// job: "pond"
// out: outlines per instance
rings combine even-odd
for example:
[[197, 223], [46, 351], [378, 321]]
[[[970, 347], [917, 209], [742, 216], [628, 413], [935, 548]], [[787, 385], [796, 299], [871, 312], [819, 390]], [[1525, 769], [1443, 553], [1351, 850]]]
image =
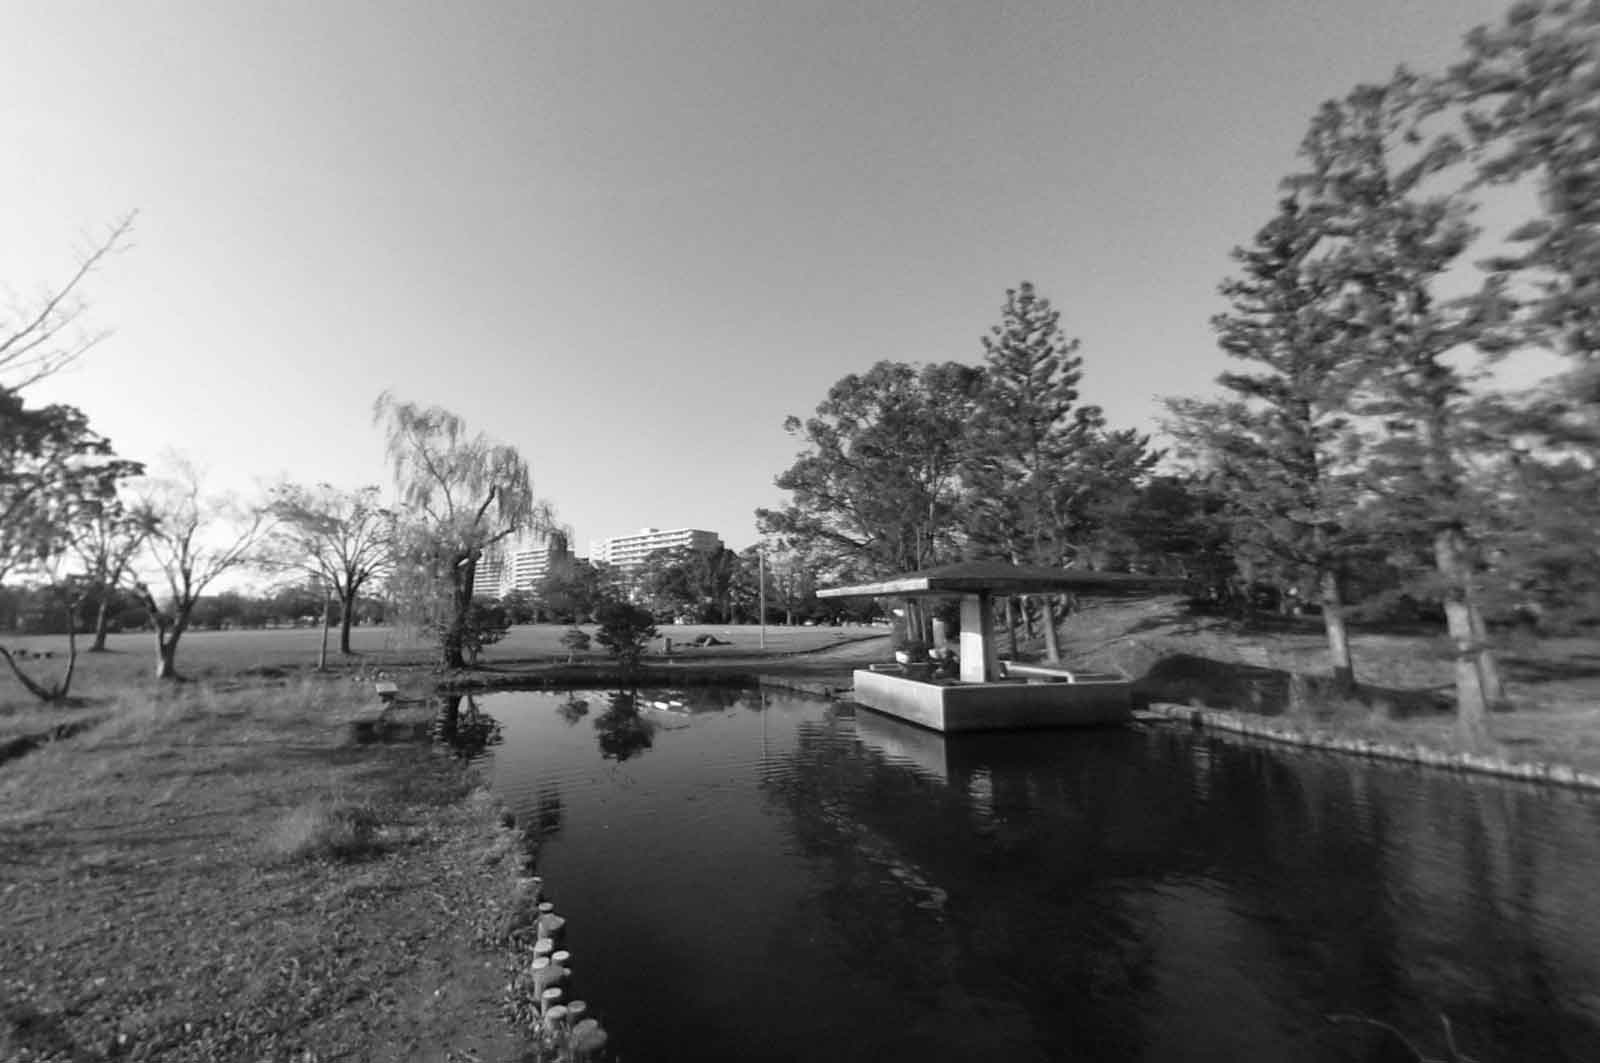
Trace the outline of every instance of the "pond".
[[1177, 726], [943, 737], [864, 710], [780, 692], [709, 688], [680, 693], [514, 692], [477, 699], [500, 729], [477, 755], [497, 791], [541, 842], [540, 871], [568, 926], [577, 994], [598, 1009], [624, 1059], [771, 1060], [1377, 1061], [1413, 1059], [1371, 1024], [1329, 1024], [1328, 1015], [1356, 1015], [1395, 1026], [1431, 1056], [1445, 1056], [1439, 1016], [1449, 1017], [1462, 1050], [1482, 1062], [1600, 1060], [1600, 802], [1580, 794], [1215, 739]]

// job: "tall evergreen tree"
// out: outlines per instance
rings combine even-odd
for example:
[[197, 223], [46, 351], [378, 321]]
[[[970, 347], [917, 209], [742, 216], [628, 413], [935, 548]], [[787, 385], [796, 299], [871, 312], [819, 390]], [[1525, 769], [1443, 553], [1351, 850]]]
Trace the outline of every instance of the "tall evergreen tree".
[[1487, 740], [1487, 707], [1504, 698], [1497, 665], [1488, 642], [1478, 587], [1478, 542], [1490, 500], [1478, 490], [1467, 466], [1479, 432], [1470, 370], [1462, 368], [1462, 348], [1477, 341], [1480, 323], [1474, 314], [1437, 297], [1439, 280], [1454, 267], [1476, 236], [1465, 201], [1457, 194], [1425, 194], [1424, 185], [1460, 157], [1460, 146], [1448, 136], [1417, 145], [1414, 131], [1430, 89], [1403, 69], [1383, 85], [1360, 86], [1344, 99], [1325, 103], [1312, 123], [1304, 154], [1313, 165], [1287, 183], [1315, 212], [1329, 237], [1318, 267], [1332, 298], [1334, 329], [1329, 346], [1358, 385], [1349, 408], [1364, 424], [1365, 485], [1382, 496], [1376, 512], [1392, 532], [1427, 543], [1431, 562], [1427, 588], [1441, 601], [1455, 648], [1458, 734], [1473, 747]]
[[1306, 208], [1297, 194], [1290, 194], [1250, 247], [1233, 251], [1241, 274], [1224, 282], [1220, 289], [1232, 308], [1211, 321], [1224, 351], [1249, 368], [1222, 374], [1218, 381], [1230, 396], [1221, 400], [1169, 399], [1174, 419], [1168, 428], [1212, 472], [1214, 485], [1224, 497], [1241, 561], [1276, 574], [1283, 583], [1306, 591], [1322, 611], [1334, 680], [1348, 689], [1354, 685], [1354, 671], [1346, 628], [1343, 579], [1349, 532], [1346, 522], [1358, 487], [1353, 464], [1350, 401], [1355, 382], [1338, 339], [1338, 283], [1322, 273], [1318, 259], [1327, 236], [1319, 213]]
[[[1028, 281], [1007, 292], [1001, 320], [982, 341], [985, 354], [985, 383], [969, 438], [968, 483], [968, 528], [976, 548], [1018, 563], [1057, 565], [1076, 563], [1092, 568], [1097, 557], [1089, 540], [1096, 533], [1095, 518], [1106, 514], [1107, 501], [1129, 491], [1153, 461], [1146, 438], [1130, 432], [1108, 432], [1100, 407], [1079, 404], [1082, 363], [1079, 340], [1065, 337], [1058, 312]], [[1043, 599], [1047, 655], [1057, 659], [1052, 598]]]
[[1478, 182], [1504, 185], [1532, 176], [1539, 194], [1539, 213], [1511, 234], [1511, 251], [1487, 260], [1490, 275], [1485, 297], [1521, 310], [1500, 334], [1502, 347], [1535, 342], [1574, 357], [1572, 385], [1582, 403], [1600, 403], [1600, 178], [1600, 0], [1518, 0], [1499, 26], [1480, 26], [1466, 36], [1466, 58], [1451, 69], [1436, 98], [1437, 105], [1459, 107], [1475, 153]]

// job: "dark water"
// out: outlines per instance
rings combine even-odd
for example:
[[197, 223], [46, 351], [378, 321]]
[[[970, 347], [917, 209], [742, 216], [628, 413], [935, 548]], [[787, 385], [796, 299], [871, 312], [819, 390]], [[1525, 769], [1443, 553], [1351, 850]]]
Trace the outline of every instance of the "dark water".
[[1445, 1056], [1438, 1016], [1449, 1016], [1462, 1049], [1484, 1063], [1600, 1059], [1600, 803], [1575, 794], [1225, 742], [1173, 728], [941, 737], [877, 715], [774, 692], [712, 690], [691, 692], [689, 711], [633, 711], [625, 699], [598, 692], [495, 694], [478, 702], [504, 729], [481, 757], [519, 820], [545, 836], [540, 869], [569, 926], [577, 995], [592, 1002], [627, 1060], [898, 1060], [1293, 1061], [1414, 1059], [1373, 1026], [1330, 1026], [1329, 1013], [1354, 1013], [1395, 1025], [1429, 1055]]

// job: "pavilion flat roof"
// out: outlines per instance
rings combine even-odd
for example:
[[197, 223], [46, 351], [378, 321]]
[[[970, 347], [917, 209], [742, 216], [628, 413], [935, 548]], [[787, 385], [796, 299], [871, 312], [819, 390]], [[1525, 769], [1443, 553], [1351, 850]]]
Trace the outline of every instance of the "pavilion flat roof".
[[871, 597], [945, 597], [981, 593], [1005, 595], [1059, 593], [1064, 592], [1114, 594], [1178, 590], [1182, 581], [1170, 578], [1143, 575], [1033, 566], [1020, 566], [998, 561], [970, 561], [896, 576], [873, 582], [818, 590], [818, 598]]

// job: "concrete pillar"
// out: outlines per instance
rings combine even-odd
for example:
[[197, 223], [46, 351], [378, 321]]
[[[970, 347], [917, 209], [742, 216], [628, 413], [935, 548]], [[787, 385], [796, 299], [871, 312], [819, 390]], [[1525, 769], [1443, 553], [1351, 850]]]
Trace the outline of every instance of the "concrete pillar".
[[961, 600], [960, 649], [960, 679], [964, 682], [989, 682], [998, 677], [998, 659], [992, 636], [994, 612], [991, 595], [985, 593], [963, 595]]

